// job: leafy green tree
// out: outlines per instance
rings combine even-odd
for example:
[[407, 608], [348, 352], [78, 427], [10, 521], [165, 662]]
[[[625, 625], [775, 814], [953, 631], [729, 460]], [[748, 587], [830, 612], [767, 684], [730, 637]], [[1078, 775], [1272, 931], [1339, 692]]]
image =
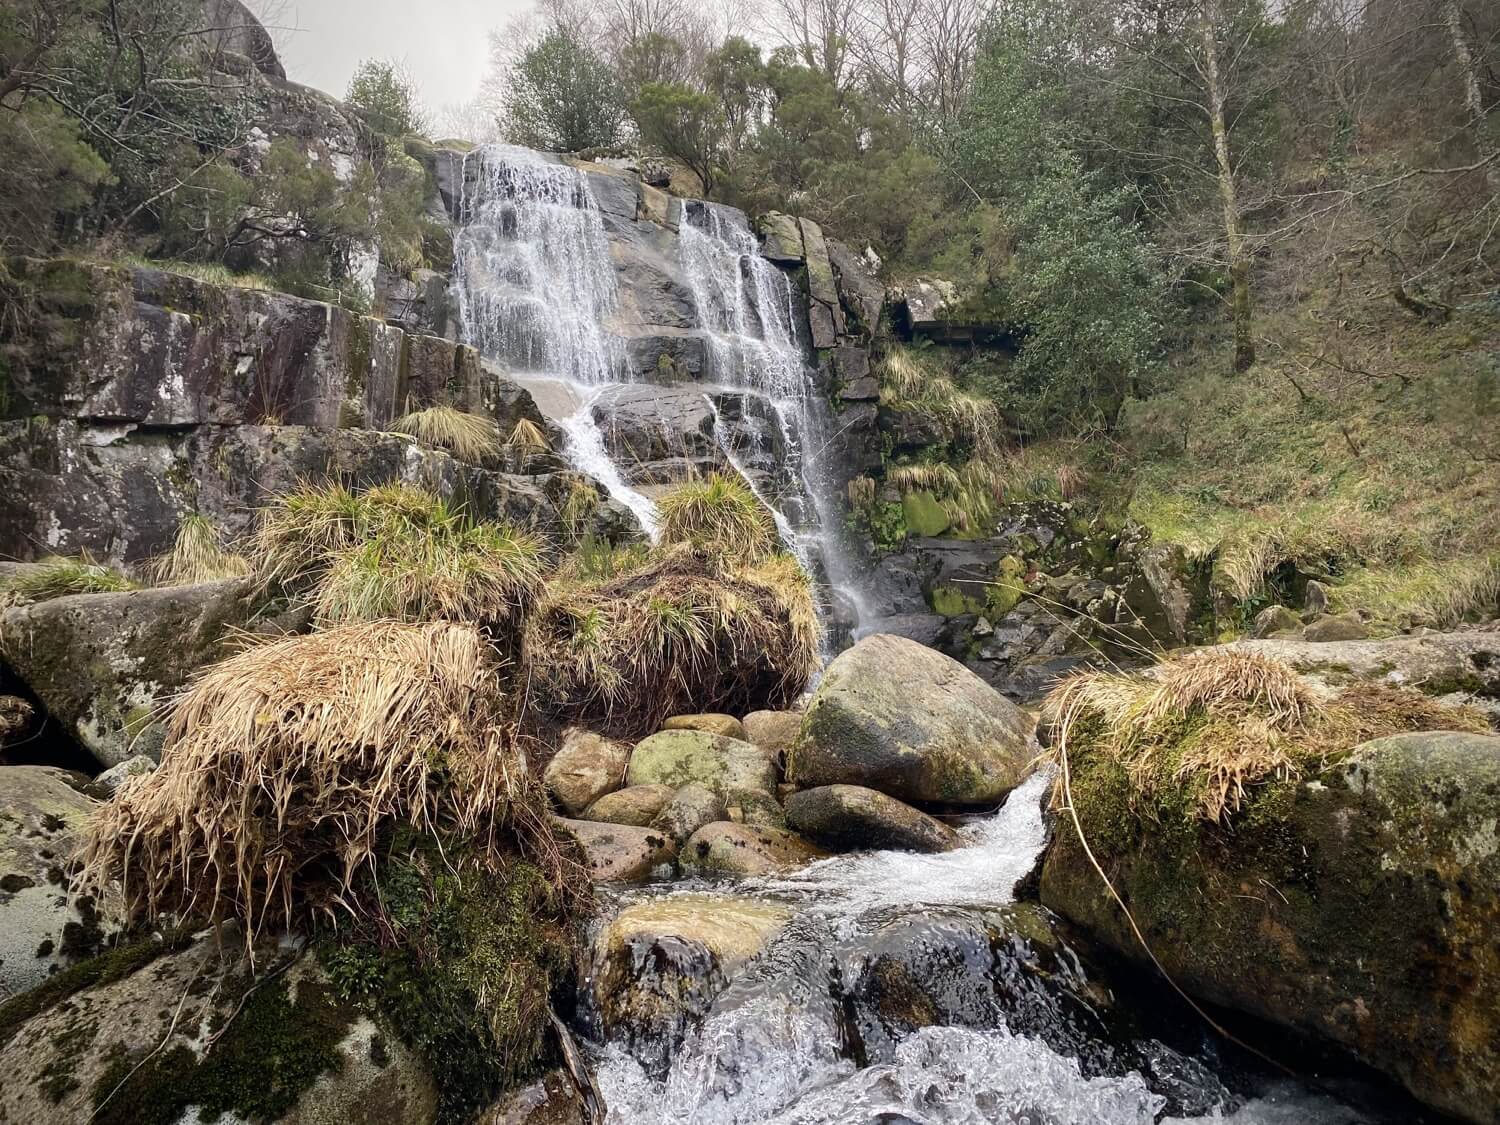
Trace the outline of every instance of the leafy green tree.
[[699, 177], [705, 197], [711, 196], [715, 187], [721, 146], [727, 130], [722, 108], [713, 96], [695, 91], [680, 84], [651, 82], [642, 86], [630, 108], [643, 140], [685, 165]]
[[738, 162], [738, 156], [763, 114], [768, 95], [766, 72], [759, 47], [739, 36], [729, 36], [721, 46], [706, 56], [703, 69], [705, 91], [718, 100], [725, 127], [724, 142], [726, 163], [732, 172]]
[[427, 121], [414, 80], [400, 64], [384, 60], [366, 60], [360, 63], [348, 87], [345, 100], [357, 111], [371, 127], [388, 136], [400, 137], [412, 134], [423, 135], [427, 130]]
[[546, 150], [570, 151], [615, 145], [619, 140], [626, 114], [620, 83], [608, 65], [574, 35], [561, 27], [553, 30], [524, 53], [514, 68], [504, 100], [508, 137], [512, 142]]
[[1165, 289], [1149, 248], [1135, 225], [1122, 217], [1130, 198], [1125, 189], [1101, 190], [1097, 176], [1084, 172], [1078, 159], [1065, 151], [1055, 151], [1044, 159], [1040, 173], [1033, 177], [1015, 220], [1015, 249], [1006, 286], [1007, 305], [1023, 336], [1021, 351], [1009, 379], [1010, 413], [1034, 429], [1065, 428], [1114, 430], [1126, 399], [1143, 394], [1160, 353]]
[[647, 83], [666, 83], [681, 82], [688, 76], [690, 65], [687, 48], [677, 39], [659, 32], [648, 32], [624, 47], [620, 53], [621, 80], [628, 91], [637, 91]]

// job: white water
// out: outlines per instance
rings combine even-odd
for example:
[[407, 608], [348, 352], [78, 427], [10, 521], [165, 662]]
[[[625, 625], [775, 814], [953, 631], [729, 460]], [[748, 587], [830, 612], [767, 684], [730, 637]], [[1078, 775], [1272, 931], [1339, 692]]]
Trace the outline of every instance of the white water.
[[625, 369], [620, 344], [603, 326], [617, 304], [616, 281], [601, 216], [582, 173], [525, 148], [491, 144], [464, 156], [464, 198], [459, 212], [466, 220], [455, 240], [454, 282], [465, 340], [487, 358], [505, 366], [524, 386], [530, 380], [556, 380], [574, 389], [577, 409], [556, 419], [566, 438], [564, 454], [575, 468], [599, 481], [610, 495], [633, 512], [650, 538], [656, 538], [656, 505], [627, 483], [609, 457], [591, 407], [600, 387], [622, 381]]
[[[842, 940], [877, 933], [886, 921], [965, 916], [964, 910], [1000, 907], [1013, 901], [1013, 886], [1032, 866], [1046, 841], [1041, 809], [1049, 780], [1039, 774], [1015, 790], [997, 815], [963, 829], [964, 848], [932, 857], [891, 851], [848, 855], [817, 863], [788, 878], [741, 881], [730, 893], [781, 902], [795, 911], [786, 933], [800, 932], [794, 942], [773, 945], [732, 983], [720, 1000], [739, 990], [731, 1003], [719, 1005], [674, 1053], [664, 1076], [653, 1077], [621, 1043], [601, 1045], [596, 1074], [613, 1125], [975, 1125], [1148, 1125], [1217, 1120], [1243, 1125], [1353, 1125], [1368, 1119], [1340, 1104], [1289, 1083], [1267, 1084], [1247, 1100], [1234, 1097], [1205, 1064], [1152, 1040], [1144, 1045], [1159, 1075], [1169, 1073], [1205, 1115], [1191, 1118], [1162, 1117], [1168, 1101], [1137, 1071], [1085, 1076], [1077, 1059], [1060, 1053], [1035, 1036], [1012, 1032], [1001, 1019], [992, 1027], [935, 1026], [922, 1028], [896, 1043], [890, 1057], [861, 1068], [837, 1049], [836, 1013], [815, 970]], [[703, 888], [666, 885], [642, 893], [650, 895], [701, 894]], [[858, 953], [844, 962], [844, 971], [860, 971]], [[968, 982], [984, 992], [984, 979]]]
[[[869, 617], [862, 586], [842, 544], [842, 510], [833, 492], [835, 478], [823, 455], [831, 436], [827, 408], [816, 391], [805, 342], [799, 332], [801, 300], [786, 275], [759, 253], [758, 242], [742, 212], [708, 203], [685, 206], [680, 232], [681, 259], [708, 344], [708, 374], [716, 384], [747, 391], [765, 403], [778, 430], [780, 470], [775, 476], [776, 493], [762, 497], [772, 509], [783, 540], [809, 574], [824, 577], [861, 620]], [[738, 460], [720, 425], [715, 426], [721, 445], [738, 469]]]

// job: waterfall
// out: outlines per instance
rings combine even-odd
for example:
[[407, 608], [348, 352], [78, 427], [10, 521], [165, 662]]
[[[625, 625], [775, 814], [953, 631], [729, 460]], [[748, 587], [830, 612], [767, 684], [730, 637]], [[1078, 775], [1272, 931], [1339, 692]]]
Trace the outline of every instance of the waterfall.
[[558, 419], [565, 436], [565, 455], [576, 468], [598, 480], [612, 497], [631, 509], [648, 535], [655, 539], [657, 524], [653, 501], [629, 485], [609, 459], [592, 407], [599, 388], [622, 380], [625, 368], [620, 343], [603, 327], [617, 303], [616, 283], [602, 220], [583, 173], [525, 148], [491, 144], [464, 156], [460, 217], [465, 221], [456, 238], [453, 283], [465, 340], [485, 357], [501, 364], [523, 385], [538, 379], [558, 381], [573, 389], [574, 411]]
[[[757, 490], [772, 509], [784, 542], [810, 574], [826, 580], [836, 597], [842, 599], [857, 634], [859, 623], [870, 618], [857, 574], [843, 541], [842, 512], [826, 450], [833, 437], [829, 408], [817, 388], [805, 341], [798, 332], [800, 298], [786, 275], [760, 254], [757, 240], [742, 212], [706, 202], [686, 205], [680, 233], [681, 259], [707, 343], [707, 378], [720, 385], [746, 391], [764, 401], [776, 426], [779, 457], [768, 458], [778, 466], [772, 495]], [[715, 433], [730, 462], [753, 484], [753, 478], [745, 472], [720, 420]]]

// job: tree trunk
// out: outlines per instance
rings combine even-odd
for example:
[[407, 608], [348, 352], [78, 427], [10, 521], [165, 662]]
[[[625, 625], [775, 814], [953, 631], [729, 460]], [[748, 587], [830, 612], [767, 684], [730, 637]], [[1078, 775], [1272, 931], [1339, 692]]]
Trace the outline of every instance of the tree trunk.
[[1485, 170], [1486, 183], [1492, 195], [1500, 195], [1500, 161], [1497, 157], [1497, 147], [1488, 126], [1476, 62], [1463, 28], [1461, 7], [1458, 0], [1443, 0], [1443, 13], [1463, 89], [1463, 100], [1475, 147], [1479, 157], [1491, 161]]
[[1203, 46], [1209, 110], [1223, 211], [1231, 285], [1235, 351], [1234, 370], [1241, 373], [1254, 363], [1253, 314], [1250, 285], [1250, 260], [1238, 213], [1237, 195], [1229, 149], [1224, 107], [1226, 95], [1220, 73], [1216, 32], [1218, 9], [1217, 0], [1205, 0], [1200, 12], [1200, 27]]

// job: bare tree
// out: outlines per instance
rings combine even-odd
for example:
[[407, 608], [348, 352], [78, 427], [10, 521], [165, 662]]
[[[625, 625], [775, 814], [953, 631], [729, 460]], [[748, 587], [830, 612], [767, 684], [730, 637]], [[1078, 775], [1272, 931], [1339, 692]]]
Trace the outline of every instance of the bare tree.
[[793, 48], [806, 66], [822, 72], [832, 85], [844, 89], [850, 78], [851, 46], [860, 25], [859, 10], [860, 0], [771, 0], [770, 31], [786, 45]]

